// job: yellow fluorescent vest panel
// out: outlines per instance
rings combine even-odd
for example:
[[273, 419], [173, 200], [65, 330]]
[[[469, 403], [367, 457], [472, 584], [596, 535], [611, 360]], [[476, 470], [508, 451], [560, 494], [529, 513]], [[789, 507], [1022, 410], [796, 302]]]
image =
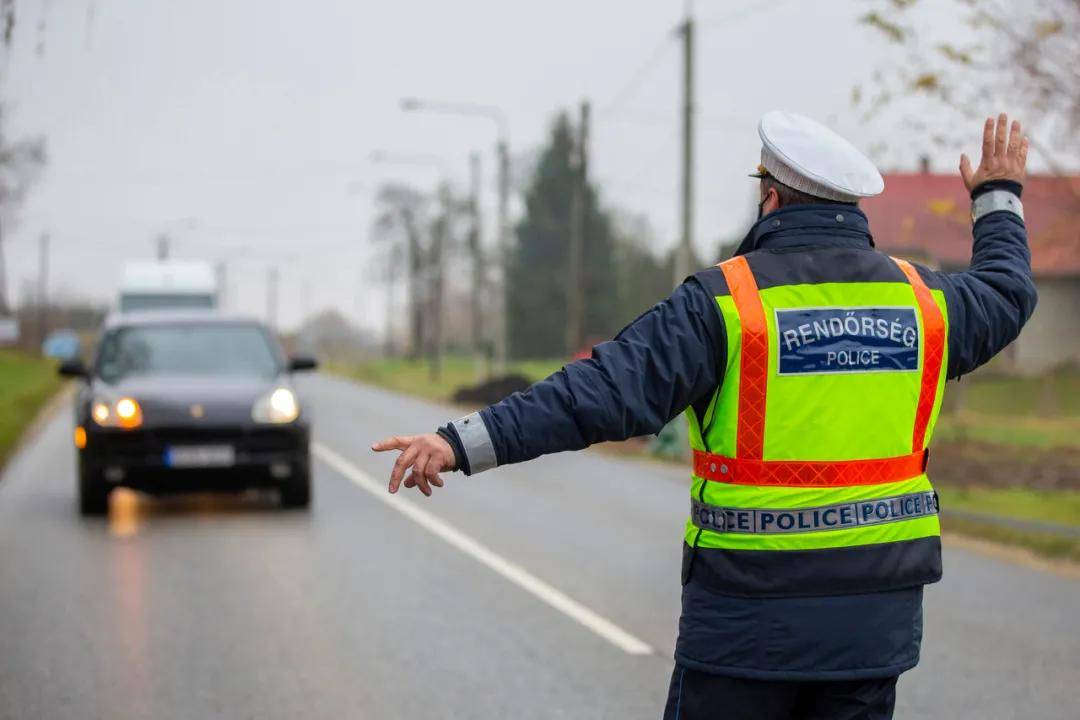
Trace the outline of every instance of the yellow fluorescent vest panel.
[[[911, 444], [926, 349], [922, 319], [912, 286], [905, 282], [831, 283], [780, 286], [760, 291], [769, 337], [769, 369], [766, 407], [764, 460], [841, 461], [901, 456], [912, 452]], [[918, 324], [920, 353], [919, 370], [780, 374], [776, 310], [803, 308], [893, 308], [914, 308]], [[774, 509], [806, 508], [887, 497], [932, 489], [925, 474], [907, 480], [875, 485], [832, 487], [791, 487], [724, 484], [693, 477], [692, 498], [720, 507]], [[770, 534], [701, 531], [689, 520], [686, 527], [686, 541], [697, 546], [765, 550], [810, 549], [891, 542], [940, 534], [937, 516], [929, 516], [873, 525], [832, 530]], [[692, 409], [687, 413], [690, 424], [690, 443], [693, 448], [734, 458], [738, 423], [741, 328], [734, 301], [729, 295], [715, 298], [724, 320], [727, 337], [727, 358], [723, 381], [700, 424]], [[947, 364], [948, 317], [943, 294], [938, 290], [931, 291], [946, 324], [946, 339], [936, 399], [926, 434], [927, 445], [935, 427], [943, 395]]]

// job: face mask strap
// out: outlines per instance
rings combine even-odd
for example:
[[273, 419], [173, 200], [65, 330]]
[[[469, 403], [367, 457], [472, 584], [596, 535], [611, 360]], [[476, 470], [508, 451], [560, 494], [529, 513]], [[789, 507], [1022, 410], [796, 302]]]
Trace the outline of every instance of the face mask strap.
[[763, 207], [765, 203], [768, 199], [768, 192], [766, 192], [765, 197], [761, 199], [761, 200], [758, 204], [757, 220], [760, 220], [763, 216]]

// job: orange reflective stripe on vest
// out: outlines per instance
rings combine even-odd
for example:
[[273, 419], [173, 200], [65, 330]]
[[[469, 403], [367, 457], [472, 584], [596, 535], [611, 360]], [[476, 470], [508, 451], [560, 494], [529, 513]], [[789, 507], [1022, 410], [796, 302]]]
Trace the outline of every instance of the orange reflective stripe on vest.
[[694, 451], [694, 475], [711, 481], [733, 484], [765, 486], [824, 487], [866, 485], [902, 481], [919, 475], [925, 470], [926, 452], [921, 451], [897, 457], [862, 460], [838, 461], [769, 461], [753, 459], [730, 458], [701, 451]]
[[917, 452], [924, 448], [926, 432], [936, 400], [939, 376], [944, 352], [945, 334], [944, 318], [930, 291], [916, 269], [909, 262], [897, 258], [893, 258], [912, 285], [921, 315], [924, 335], [921, 386], [913, 432], [912, 450]]
[[765, 418], [769, 368], [769, 339], [764, 309], [756, 282], [745, 258], [736, 257], [720, 264], [741, 325], [741, 341], [736, 456], [732, 458], [701, 451], [694, 451], [694, 474], [710, 481], [735, 484], [782, 486], [847, 486], [900, 481], [918, 476], [925, 471], [926, 455], [924, 448], [927, 430], [936, 400], [945, 340], [945, 323], [940, 308], [916, 269], [906, 261], [893, 258], [913, 288], [921, 319], [923, 333], [921, 379], [912, 437], [912, 453], [897, 457], [844, 461], [772, 461], [764, 459]]
[[739, 316], [741, 327], [741, 338], [739, 398], [739, 418], [737, 434], [737, 458], [762, 459], [764, 452], [764, 444], [769, 345], [768, 334], [764, 311], [756, 282], [745, 258], [738, 256], [720, 265]]

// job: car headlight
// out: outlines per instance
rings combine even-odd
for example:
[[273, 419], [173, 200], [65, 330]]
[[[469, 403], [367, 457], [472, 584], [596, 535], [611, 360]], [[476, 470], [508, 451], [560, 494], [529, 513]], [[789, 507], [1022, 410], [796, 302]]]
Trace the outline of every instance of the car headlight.
[[257, 400], [252, 409], [252, 419], [257, 422], [278, 424], [289, 423], [297, 419], [300, 413], [299, 403], [294, 392], [287, 388], [278, 387]]
[[140, 405], [133, 397], [122, 397], [114, 402], [103, 398], [95, 398], [91, 404], [90, 414], [95, 423], [103, 427], [117, 427], [127, 429], [137, 428], [142, 425], [143, 417]]

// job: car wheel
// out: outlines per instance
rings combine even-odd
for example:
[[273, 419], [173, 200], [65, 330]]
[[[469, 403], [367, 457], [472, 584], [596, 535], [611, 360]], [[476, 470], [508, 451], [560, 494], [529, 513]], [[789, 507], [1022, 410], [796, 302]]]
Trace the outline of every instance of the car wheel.
[[280, 496], [282, 506], [288, 508], [308, 508], [311, 501], [312, 490], [309, 465], [306, 463], [298, 464], [294, 468], [294, 475], [281, 486]]
[[78, 486], [79, 513], [84, 516], [99, 516], [107, 514], [108, 508], [108, 498], [110, 489], [106, 484], [101, 473], [85, 468], [80, 468]]

